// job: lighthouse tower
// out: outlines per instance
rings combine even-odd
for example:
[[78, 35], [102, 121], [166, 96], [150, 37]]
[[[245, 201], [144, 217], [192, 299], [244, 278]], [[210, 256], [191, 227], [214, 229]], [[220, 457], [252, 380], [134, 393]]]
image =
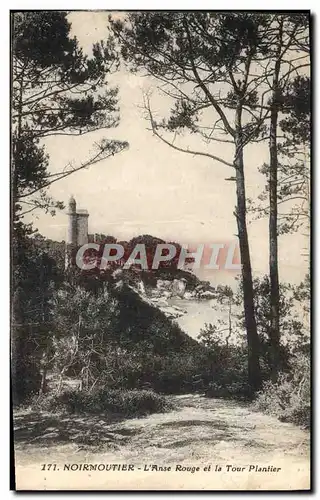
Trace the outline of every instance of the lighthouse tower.
[[67, 231], [66, 240], [66, 251], [65, 268], [69, 267], [71, 260], [72, 255], [74, 254], [77, 248], [84, 244], [88, 243], [88, 220], [89, 214], [87, 210], [81, 209], [77, 209], [76, 201], [72, 195], [69, 200], [67, 213], [68, 219]]
[[67, 245], [71, 245], [76, 248], [77, 242], [77, 221], [76, 202], [73, 196], [71, 196], [69, 200], [68, 207], [68, 213], [67, 211], [68, 218], [67, 237], [66, 241]]

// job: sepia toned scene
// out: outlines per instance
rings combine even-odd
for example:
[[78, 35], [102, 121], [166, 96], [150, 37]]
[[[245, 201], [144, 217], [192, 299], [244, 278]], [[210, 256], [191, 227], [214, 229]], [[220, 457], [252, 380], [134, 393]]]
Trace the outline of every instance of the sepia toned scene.
[[238, 490], [293, 491], [310, 489], [311, 332], [310, 327], [310, 14], [306, 11], [216, 11], [128, 11], [11, 11], [11, 384], [15, 490], [170, 490]]

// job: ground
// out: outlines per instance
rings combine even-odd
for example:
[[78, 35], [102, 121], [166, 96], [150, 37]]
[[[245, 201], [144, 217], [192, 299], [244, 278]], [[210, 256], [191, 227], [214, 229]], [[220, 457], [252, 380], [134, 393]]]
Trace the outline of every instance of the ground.
[[[247, 489], [309, 489], [309, 433], [291, 424], [283, 423], [272, 417], [255, 412], [247, 403], [205, 398], [197, 395], [171, 396], [177, 408], [169, 412], [141, 418], [111, 421], [104, 415], [92, 417], [57, 415], [27, 411], [18, 411], [14, 418], [15, 434], [16, 479], [18, 489], [122, 489]], [[66, 464], [85, 464], [133, 464], [136, 470], [122, 472], [63, 470]], [[42, 464], [56, 464], [55, 470], [42, 471]], [[172, 468], [168, 471], [159, 471], [159, 466]], [[158, 470], [151, 470], [151, 465], [158, 465]], [[255, 466], [267, 468], [259, 471]]]

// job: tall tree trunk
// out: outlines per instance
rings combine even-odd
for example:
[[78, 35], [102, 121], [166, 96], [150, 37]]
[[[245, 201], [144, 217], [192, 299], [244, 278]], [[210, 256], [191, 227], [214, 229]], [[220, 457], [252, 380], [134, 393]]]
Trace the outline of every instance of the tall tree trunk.
[[270, 338], [272, 354], [272, 378], [275, 382], [280, 366], [280, 361], [279, 350], [280, 338], [279, 301], [280, 303], [279, 290], [278, 257], [277, 213], [277, 138], [276, 140], [278, 114], [276, 110], [272, 110], [271, 115], [270, 138], [270, 162], [269, 185], [269, 202], [270, 206], [269, 223], [269, 265], [270, 287]]
[[[24, 75], [25, 69], [24, 67], [18, 80], [19, 85], [18, 100], [17, 111], [18, 117], [16, 131], [16, 144], [15, 146], [16, 150], [12, 151], [11, 160], [11, 189], [12, 217], [12, 221], [15, 217], [16, 213], [16, 204], [18, 201], [18, 183], [19, 177], [16, 164], [15, 165], [14, 159], [19, 153], [20, 143], [22, 132], [22, 121], [23, 103], [24, 81]], [[11, 131], [11, 142], [13, 138], [13, 128]]]
[[281, 31], [282, 27], [280, 25], [280, 37], [278, 53], [274, 71], [272, 101], [270, 123], [269, 150], [270, 161], [269, 176], [269, 266], [270, 288], [270, 337], [272, 361], [272, 368], [271, 377], [273, 381], [276, 381], [280, 367], [280, 327], [279, 308], [280, 300], [279, 285], [278, 262], [278, 237], [277, 226], [278, 210], [277, 187], [278, 181], [277, 177], [278, 171], [277, 136], [278, 116], [279, 78], [281, 59]]
[[247, 336], [248, 352], [248, 381], [253, 390], [258, 390], [261, 385], [261, 375], [259, 359], [260, 344], [258, 336], [255, 316], [253, 284], [250, 254], [246, 222], [246, 202], [243, 155], [243, 147], [241, 121], [241, 108], [239, 107], [237, 114], [236, 135], [235, 140], [236, 150], [234, 162], [236, 173], [237, 214], [237, 222], [242, 270], [243, 295], [244, 305], [245, 324]]

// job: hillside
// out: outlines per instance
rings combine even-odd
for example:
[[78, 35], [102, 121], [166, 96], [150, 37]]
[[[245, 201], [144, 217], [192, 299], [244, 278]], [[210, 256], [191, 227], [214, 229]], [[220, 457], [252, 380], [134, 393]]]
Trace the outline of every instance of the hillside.
[[[126, 279], [132, 283], [136, 283], [140, 278], [146, 286], [152, 287], [156, 287], [158, 279], [173, 281], [174, 279], [185, 280], [186, 284], [186, 291], [191, 292], [198, 286], [210, 287], [209, 282], [203, 282], [194, 274], [187, 269], [178, 269], [177, 266], [181, 249], [181, 244], [174, 242], [166, 242], [159, 238], [149, 235], [142, 235], [135, 237], [128, 241], [117, 240], [113, 236], [101, 234], [97, 235], [89, 235], [89, 241], [100, 244], [101, 248], [107, 243], [116, 243], [122, 245], [125, 251], [122, 261], [117, 262], [110, 272], [122, 267], [128, 257], [137, 244], [145, 244], [148, 263], [148, 270], [141, 269], [140, 265], [131, 266], [131, 268], [125, 271]], [[54, 259], [59, 269], [63, 274], [65, 265], [65, 241], [59, 242], [48, 239], [37, 233], [31, 238], [36, 247], [41, 249]], [[153, 258], [157, 244], [163, 244], [166, 243], [171, 244], [177, 248], [175, 257], [171, 260], [167, 262], [161, 262], [158, 269], [151, 269]], [[193, 259], [187, 259], [186, 262], [190, 264]]]

